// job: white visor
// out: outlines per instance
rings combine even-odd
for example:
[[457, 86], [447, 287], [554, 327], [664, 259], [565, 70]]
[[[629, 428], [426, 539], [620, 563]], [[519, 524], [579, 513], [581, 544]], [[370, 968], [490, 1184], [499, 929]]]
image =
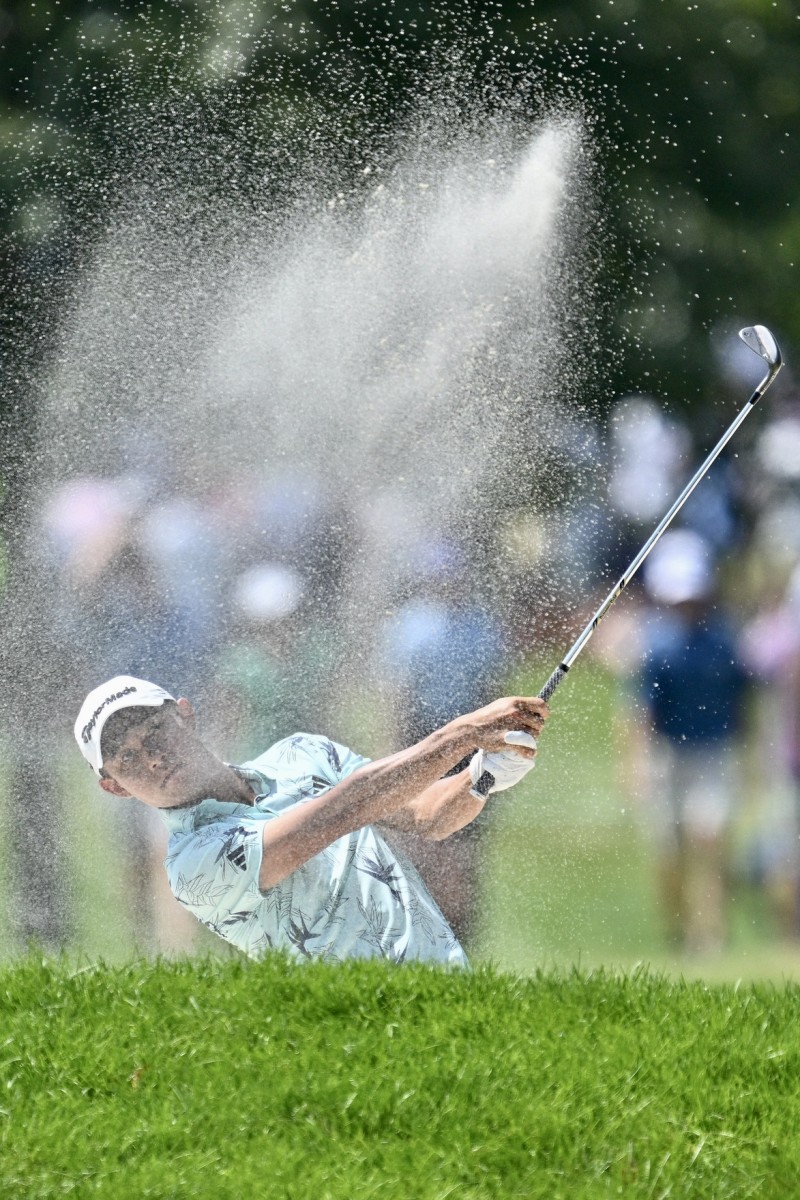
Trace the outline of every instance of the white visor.
[[111, 714], [123, 708], [137, 706], [160, 706], [166, 701], [175, 699], [171, 694], [157, 685], [132, 676], [121, 675], [113, 678], [90, 692], [80, 709], [74, 728], [75, 736], [82, 754], [99, 776], [103, 763], [101, 749], [101, 734], [106, 721]]

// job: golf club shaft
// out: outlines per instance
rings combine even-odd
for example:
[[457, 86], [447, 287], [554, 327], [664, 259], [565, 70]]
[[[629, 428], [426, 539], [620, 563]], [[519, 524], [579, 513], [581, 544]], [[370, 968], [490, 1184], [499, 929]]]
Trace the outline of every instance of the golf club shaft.
[[540, 699], [548, 700], [559, 685], [609, 609], [626, 587], [670, 524], [707, 472], [771, 383], [777, 373], [777, 367], [769, 372], [753, 393], [746, 404], [698, 469], [596, 612], [545, 684], [539, 694]]

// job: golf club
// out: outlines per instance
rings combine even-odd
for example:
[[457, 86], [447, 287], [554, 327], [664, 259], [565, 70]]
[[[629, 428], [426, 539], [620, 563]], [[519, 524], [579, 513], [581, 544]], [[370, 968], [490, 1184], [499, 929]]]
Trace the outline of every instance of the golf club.
[[746, 345], [767, 362], [767, 372], [741, 411], [711, 451], [635, 557], [545, 684], [539, 694], [540, 699], [549, 700], [611, 606], [626, 587], [670, 524], [728, 442], [772, 383], [782, 366], [782, 358], [776, 340], [765, 326], [755, 325], [741, 330], [738, 335]]

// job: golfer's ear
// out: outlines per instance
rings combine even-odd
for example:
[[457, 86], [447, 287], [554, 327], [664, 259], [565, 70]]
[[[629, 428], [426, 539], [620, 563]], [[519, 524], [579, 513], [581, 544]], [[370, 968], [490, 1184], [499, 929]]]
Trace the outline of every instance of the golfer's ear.
[[125, 788], [112, 778], [102, 777], [98, 780], [100, 788], [108, 793], [123, 798], [128, 798], [132, 796], [132, 793], [128, 792]]
[[180, 697], [176, 702], [179, 714], [184, 721], [194, 730], [195, 725], [195, 713], [193, 707], [188, 699], [184, 697]]

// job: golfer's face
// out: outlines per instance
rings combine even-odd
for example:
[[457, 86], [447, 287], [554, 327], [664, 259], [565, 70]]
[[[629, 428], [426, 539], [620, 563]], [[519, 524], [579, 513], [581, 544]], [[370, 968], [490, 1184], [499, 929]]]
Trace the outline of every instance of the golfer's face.
[[218, 761], [198, 738], [191, 726], [173, 706], [166, 706], [129, 731], [117, 752], [103, 762], [104, 770], [128, 792], [153, 807], [170, 807], [203, 798], [210, 766], [218, 767]]

